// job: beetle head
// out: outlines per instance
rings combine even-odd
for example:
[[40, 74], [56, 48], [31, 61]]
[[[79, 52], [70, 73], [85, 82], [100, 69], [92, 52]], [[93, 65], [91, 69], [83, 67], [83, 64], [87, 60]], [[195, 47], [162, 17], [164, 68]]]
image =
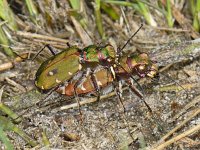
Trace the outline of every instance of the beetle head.
[[158, 72], [158, 68], [155, 62], [151, 61], [149, 58], [149, 57], [146, 53], [142, 53], [138, 55], [134, 55], [128, 58], [128, 65], [129, 67], [132, 71], [132, 73], [138, 75], [138, 76], [143, 78], [144, 77], [148, 77], [152, 78], [155, 77], [155, 76]]

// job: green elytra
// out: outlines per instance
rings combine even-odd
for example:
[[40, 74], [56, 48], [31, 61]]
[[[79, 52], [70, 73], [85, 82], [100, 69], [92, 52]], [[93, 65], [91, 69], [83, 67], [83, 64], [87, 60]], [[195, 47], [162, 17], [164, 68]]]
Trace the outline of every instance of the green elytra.
[[98, 47], [94, 45], [91, 45], [81, 50], [76, 47], [71, 47], [51, 57], [42, 63], [38, 70], [37, 71], [36, 75], [35, 82], [36, 87], [44, 91], [47, 91], [53, 88], [58, 86], [66, 81], [68, 81], [77, 73], [82, 69], [82, 64], [86, 64], [86, 67], [88, 62], [96, 62], [101, 65], [101, 61], [107, 60], [109, 58], [113, 59], [115, 56], [115, 52], [114, 48], [110, 45], [107, 45], [102, 47]]
[[70, 79], [75, 73], [79, 71], [79, 49], [75, 47], [71, 47], [59, 53], [54, 56], [50, 57], [50, 58], [43, 62], [37, 71], [36, 75], [35, 82], [36, 87], [42, 90], [49, 90], [52, 88], [57, 86], [65, 81]]

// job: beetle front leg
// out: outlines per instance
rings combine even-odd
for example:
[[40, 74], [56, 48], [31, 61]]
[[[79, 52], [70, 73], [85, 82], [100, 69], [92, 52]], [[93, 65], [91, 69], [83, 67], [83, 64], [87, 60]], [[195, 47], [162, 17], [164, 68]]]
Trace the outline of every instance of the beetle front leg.
[[152, 110], [148, 104], [146, 102], [142, 93], [132, 84], [131, 79], [127, 79], [126, 81], [125, 79], [126, 84], [128, 85], [132, 92], [134, 92], [144, 103], [150, 112], [152, 112]]

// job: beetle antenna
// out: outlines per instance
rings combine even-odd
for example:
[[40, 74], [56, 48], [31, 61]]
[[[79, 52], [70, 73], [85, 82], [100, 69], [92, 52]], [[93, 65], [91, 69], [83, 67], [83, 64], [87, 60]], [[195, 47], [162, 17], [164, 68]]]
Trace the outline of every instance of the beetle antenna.
[[143, 24], [141, 24], [141, 25], [137, 30], [127, 41], [123, 46], [122, 48], [117, 51], [120, 52], [127, 46], [127, 45], [131, 40], [139, 31], [143, 26]]

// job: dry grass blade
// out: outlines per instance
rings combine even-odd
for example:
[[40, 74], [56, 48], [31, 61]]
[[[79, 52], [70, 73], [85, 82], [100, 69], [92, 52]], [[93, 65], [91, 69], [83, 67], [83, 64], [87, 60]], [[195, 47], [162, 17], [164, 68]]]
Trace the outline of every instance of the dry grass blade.
[[19, 31], [15, 33], [17, 34], [16, 35], [27, 38], [33, 40], [31, 39], [35, 39], [48, 40], [46, 41], [50, 40], [48, 41], [54, 41], [62, 43], [66, 43], [65, 44], [70, 41], [63, 39], [50, 36], [38, 34], [26, 32]]
[[[200, 109], [198, 108], [194, 110], [190, 113], [191, 115], [177, 126], [169, 132], [158, 141], [157, 144], [156, 144], [152, 146], [153, 148], [157, 147], [161, 147], [159, 146], [164, 144], [165, 145], [164, 143], [168, 143], [163, 141], [167, 140], [166, 139], [182, 127], [189, 121], [199, 114], [200, 113]], [[173, 138], [169, 140], [170, 141], [174, 141], [172, 139], [175, 139]], [[162, 142], [163, 144], [161, 144]], [[152, 149], [151, 147], [150, 149]]]
[[86, 45], [91, 45], [93, 43], [91, 39], [86, 32], [81, 26], [77, 20], [72, 16], [71, 15], [71, 19], [75, 27], [77, 32], [82, 40], [85, 46]]
[[169, 85], [160, 87], [156, 88], [158, 87], [154, 88], [155, 91], [163, 92], [166, 91], [177, 91], [177, 92], [186, 89], [184, 90], [189, 90], [196, 87], [196, 88], [200, 86], [200, 84], [198, 83], [189, 83], [185, 84], [175, 85]]
[[28, 54], [23, 54], [23, 55], [16, 57], [13, 62], [8, 62], [0, 65], [0, 72], [3, 71], [7, 70], [13, 67], [14, 67], [15, 63], [17, 63], [21, 62], [28, 57]]
[[[199, 33], [195, 32], [194, 29], [190, 23], [185, 17], [175, 6], [171, 4], [172, 13], [177, 22], [181, 25], [179, 26], [182, 26], [183, 29], [190, 29], [191, 33], [187, 33], [189, 34], [195, 39], [199, 38]], [[165, 5], [164, 1], [160, 1], [164, 4], [162, 5]]]
[[200, 95], [196, 97], [190, 102], [177, 114], [169, 121], [172, 122], [174, 121], [184, 113], [188, 111], [186, 110], [189, 110], [192, 106], [193, 108], [196, 104], [200, 103]]
[[1, 103], [3, 92], [5, 86], [2, 86], [0, 90], [0, 103]]
[[6, 77], [5, 80], [10, 84], [18, 89], [23, 93], [27, 92], [26, 91], [26, 88], [21, 85], [17, 83], [13, 80], [9, 79], [11, 78]]
[[200, 124], [198, 125], [197, 125], [184, 132], [173, 138], [169, 140], [164, 143], [161, 144], [157, 147], [152, 149], [155, 150], [161, 150], [170, 145], [183, 138], [195, 132], [198, 132], [200, 129]]

